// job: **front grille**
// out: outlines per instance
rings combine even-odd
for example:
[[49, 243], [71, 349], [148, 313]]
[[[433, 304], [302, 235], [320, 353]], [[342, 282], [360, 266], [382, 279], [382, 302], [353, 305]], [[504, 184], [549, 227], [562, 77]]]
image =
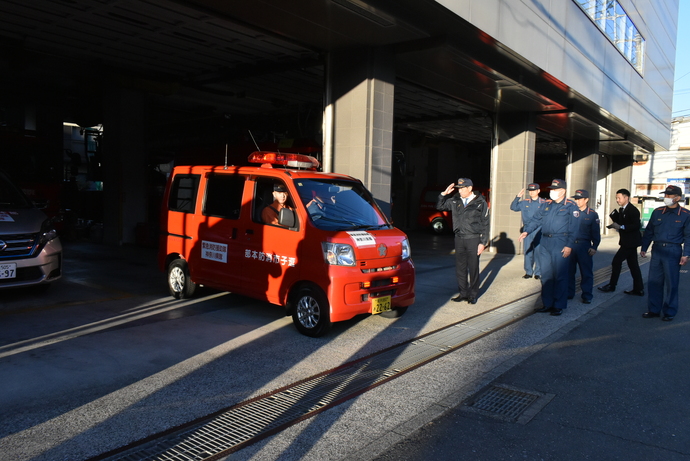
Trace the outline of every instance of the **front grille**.
[[[28, 234], [12, 234], [0, 235], [0, 241], [4, 242], [7, 246], [4, 250], [0, 250], [0, 260], [13, 259], [19, 259], [32, 257], [35, 253], [39, 236], [39, 233], [30, 233]], [[0, 248], [2, 245], [0, 242]]]
[[[389, 266], [376, 268], [366, 269], [361, 269], [362, 273], [366, 273], [379, 272], [386, 271], [395, 270], [399, 267], [397, 265], [395, 266]], [[363, 266], [366, 263], [362, 263]]]
[[390, 296], [394, 297], [397, 290], [394, 289], [390, 290], [383, 291], [364, 294], [361, 296], [362, 302], [366, 302], [372, 298], [376, 298], [384, 296]]

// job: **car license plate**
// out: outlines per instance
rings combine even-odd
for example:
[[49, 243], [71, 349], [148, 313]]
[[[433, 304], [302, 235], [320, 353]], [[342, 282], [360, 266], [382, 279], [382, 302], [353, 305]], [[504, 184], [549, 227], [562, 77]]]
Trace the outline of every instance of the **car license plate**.
[[371, 309], [372, 314], [380, 314], [381, 312], [390, 311], [392, 307], [391, 304], [391, 296], [382, 296], [384, 297], [372, 298], [372, 306], [372, 311]]
[[14, 263], [7, 263], [3, 264], [0, 264], [0, 279], [6, 279], [15, 278], [16, 276], [16, 264]]

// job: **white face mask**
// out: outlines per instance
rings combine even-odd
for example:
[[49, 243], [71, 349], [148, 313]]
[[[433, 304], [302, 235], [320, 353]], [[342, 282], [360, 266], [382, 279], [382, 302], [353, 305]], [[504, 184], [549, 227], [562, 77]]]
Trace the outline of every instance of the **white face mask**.
[[561, 194], [560, 190], [551, 190], [549, 193], [551, 200], [558, 201], [561, 197], [562, 194]]
[[664, 197], [664, 202], [666, 206], [671, 206], [675, 203], [673, 198], [667, 198], [669, 197], [665, 198]]

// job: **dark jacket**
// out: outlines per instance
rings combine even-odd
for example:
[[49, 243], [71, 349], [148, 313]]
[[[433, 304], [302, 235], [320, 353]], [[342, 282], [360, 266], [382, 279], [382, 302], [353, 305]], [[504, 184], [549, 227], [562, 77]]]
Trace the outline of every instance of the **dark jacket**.
[[641, 245], [641, 234], [640, 230], [641, 226], [639, 210], [633, 205], [629, 203], [624, 210], [625, 211], [621, 214], [618, 209], [613, 210], [609, 215], [613, 222], [626, 227], [619, 230], [619, 245], [623, 248], [635, 248]]
[[468, 203], [467, 207], [464, 206], [462, 199], [458, 193], [455, 194], [439, 195], [436, 208], [440, 211], [451, 211], [453, 220], [453, 230], [456, 236], [465, 237], [479, 237], [481, 245], [488, 246], [489, 221], [489, 212], [488, 205], [482, 194], [476, 192], [473, 199]]

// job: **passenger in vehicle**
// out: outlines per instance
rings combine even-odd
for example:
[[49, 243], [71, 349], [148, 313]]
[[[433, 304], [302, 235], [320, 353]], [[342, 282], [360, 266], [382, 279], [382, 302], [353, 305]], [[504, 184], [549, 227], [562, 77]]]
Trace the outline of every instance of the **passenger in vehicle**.
[[265, 207], [262, 211], [261, 217], [264, 224], [279, 225], [279, 214], [282, 207], [291, 210], [294, 209], [286, 204], [288, 199], [288, 192], [286, 187], [281, 184], [274, 184], [273, 196], [274, 200], [272, 204]]
[[314, 198], [308, 201], [305, 201], [305, 206], [310, 215], [313, 220], [319, 219], [327, 214], [328, 207], [335, 205], [335, 196], [329, 193], [328, 189], [323, 190], [317, 188], [314, 192]]

